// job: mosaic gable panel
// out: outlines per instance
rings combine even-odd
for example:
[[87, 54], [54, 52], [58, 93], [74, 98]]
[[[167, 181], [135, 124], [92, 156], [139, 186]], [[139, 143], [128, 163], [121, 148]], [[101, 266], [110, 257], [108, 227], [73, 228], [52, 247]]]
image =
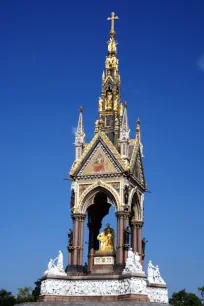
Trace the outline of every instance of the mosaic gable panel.
[[85, 165], [85, 167], [80, 171], [80, 175], [90, 175], [94, 174], [113, 173], [118, 173], [118, 169], [119, 170], [114, 164], [113, 160], [111, 160], [111, 157], [106, 154], [105, 149], [101, 146], [99, 145], [94, 151], [94, 152], [91, 157], [87, 162]]

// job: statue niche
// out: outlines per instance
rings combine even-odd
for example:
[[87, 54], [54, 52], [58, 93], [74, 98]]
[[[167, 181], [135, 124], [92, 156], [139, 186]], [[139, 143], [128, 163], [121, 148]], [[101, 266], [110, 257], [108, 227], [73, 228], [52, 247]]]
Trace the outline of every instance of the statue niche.
[[105, 110], [112, 110], [113, 104], [113, 94], [111, 90], [109, 90], [106, 92], [105, 103]]
[[97, 240], [99, 240], [101, 244], [100, 245], [100, 250], [99, 248], [98, 252], [114, 252], [114, 239], [115, 235], [114, 234], [114, 230], [109, 226], [111, 225], [107, 224], [105, 230], [102, 232], [97, 236]]

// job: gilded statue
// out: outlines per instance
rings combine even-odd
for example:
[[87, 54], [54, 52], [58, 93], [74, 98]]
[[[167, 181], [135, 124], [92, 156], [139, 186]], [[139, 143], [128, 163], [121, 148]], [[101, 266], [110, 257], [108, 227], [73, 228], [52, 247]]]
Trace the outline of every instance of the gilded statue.
[[114, 231], [111, 227], [110, 229], [110, 224], [107, 224], [106, 227], [103, 232], [102, 232], [97, 236], [97, 240], [99, 240], [101, 242], [99, 252], [113, 252], [114, 250], [114, 240], [115, 234], [114, 236]]
[[111, 110], [112, 108], [112, 98], [113, 96], [111, 91], [107, 91], [105, 102], [105, 109], [107, 110]]
[[114, 111], [117, 111], [118, 110], [119, 100], [119, 95], [116, 95], [114, 102]]
[[115, 38], [110, 38], [110, 40], [108, 42], [108, 51], [111, 52], [116, 52], [116, 48], [117, 42], [113, 39]]
[[111, 66], [111, 58], [110, 57], [106, 57], [106, 62], [105, 63], [106, 69], [109, 69]]
[[99, 106], [98, 109], [99, 107], [99, 112], [103, 111], [103, 100], [100, 96], [99, 99], [99, 104], [98, 102]]
[[106, 57], [106, 63], [105, 61], [106, 66], [106, 70], [107, 69], [115, 68], [117, 72], [118, 70], [118, 65], [119, 61], [118, 60], [113, 53], [111, 58], [110, 56]]

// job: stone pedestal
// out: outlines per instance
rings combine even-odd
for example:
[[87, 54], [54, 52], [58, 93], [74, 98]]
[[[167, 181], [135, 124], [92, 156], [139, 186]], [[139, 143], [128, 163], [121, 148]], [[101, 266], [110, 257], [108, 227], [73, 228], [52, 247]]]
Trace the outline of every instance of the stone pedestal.
[[112, 252], [98, 252], [100, 251], [94, 253], [93, 256], [93, 263], [91, 273], [102, 274], [111, 274], [114, 272], [115, 260], [115, 254]]

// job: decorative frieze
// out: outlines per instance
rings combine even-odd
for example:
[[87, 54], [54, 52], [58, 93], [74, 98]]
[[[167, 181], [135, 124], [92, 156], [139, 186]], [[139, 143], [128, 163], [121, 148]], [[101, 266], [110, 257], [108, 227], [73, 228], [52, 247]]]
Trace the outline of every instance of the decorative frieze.
[[122, 279], [110, 280], [81, 280], [49, 279], [43, 280], [41, 286], [41, 296], [104, 296], [120, 296], [130, 294], [140, 294], [146, 296], [148, 296], [151, 302], [168, 303], [168, 290], [165, 288], [159, 288], [149, 287], [145, 278], [141, 277], [130, 277]]

